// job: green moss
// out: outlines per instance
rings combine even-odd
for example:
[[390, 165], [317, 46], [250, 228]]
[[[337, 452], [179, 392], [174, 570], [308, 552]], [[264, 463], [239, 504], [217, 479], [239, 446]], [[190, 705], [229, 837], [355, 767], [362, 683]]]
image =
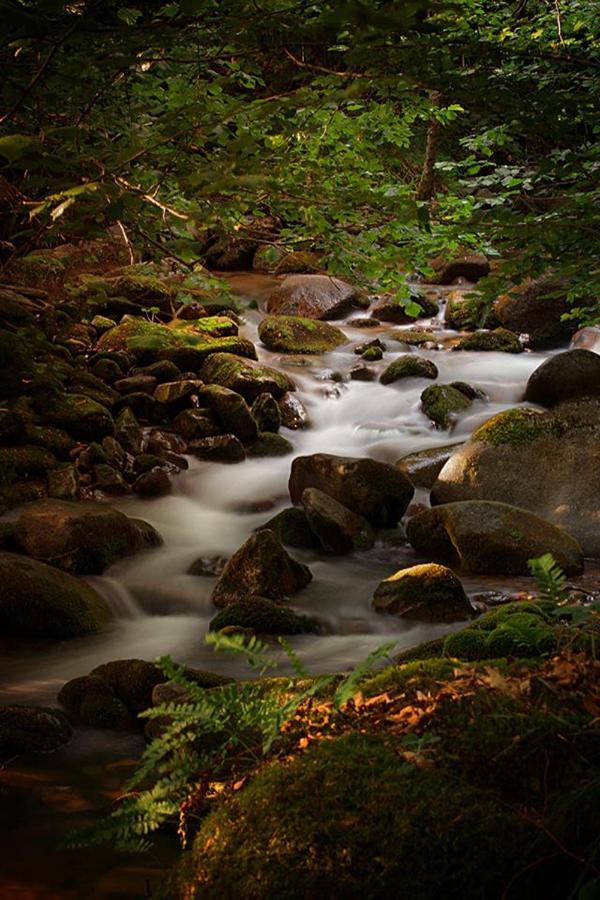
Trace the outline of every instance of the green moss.
[[457, 350], [482, 352], [483, 351], [492, 351], [514, 353], [519, 353], [523, 352], [523, 348], [516, 334], [503, 328], [498, 328], [491, 331], [477, 331], [461, 339], [454, 349]]
[[487, 657], [487, 650], [486, 637], [483, 632], [475, 629], [467, 629], [450, 635], [445, 639], [443, 647], [444, 654], [449, 657], [470, 661], [479, 660]]
[[474, 331], [485, 324], [487, 309], [487, 305], [481, 296], [473, 293], [465, 294], [453, 291], [448, 298], [445, 315], [445, 324], [450, 328], [460, 331]]
[[293, 444], [281, 435], [276, 433], [260, 432], [256, 440], [246, 448], [247, 456], [252, 457], [279, 456], [288, 455], [294, 451]]
[[45, 423], [56, 426], [63, 429], [74, 437], [84, 440], [97, 440], [114, 433], [114, 422], [110, 413], [106, 407], [87, 396], [82, 394], [65, 394], [47, 401], [43, 406], [40, 402], [40, 416]]
[[230, 318], [226, 316], [206, 316], [192, 321], [176, 320], [169, 326], [179, 333], [196, 335], [199, 332], [215, 337], [224, 337], [237, 335], [238, 331], [238, 325]]
[[15, 481], [28, 478], [45, 477], [48, 471], [56, 467], [57, 461], [53, 453], [41, 447], [29, 445], [25, 446], [0, 446], [0, 485], [12, 486]]
[[435, 333], [416, 329], [408, 329], [406, 330], [394, 332], [391, 336], [394, 340], [411, 345], [418, 346], [430, 342], [436, 342], [436, 337]]
[[281, 315], [283, 316], [267, 316], [261, 322], [259, 328], [259, 336], [264, 345], [273, 351], [306, 354], [315, 354], [328, 352], [347, 342], [347, 337], [341, 330], [325, 322], [316, 321], [308, 318]]
[[449, 896], [469, 900], [496, 897], [509, 872], [522, 868], [524, 852], [535, 830], [494, 802], [488, 795], [443, 772], [421, 770], [403, 763], [379, 737], [351, 735], [322, 743], [292, 762], [268, 766], [249, 786], [218, 806], [203, 824], [179, 876], [179, 896], [208, 900], [221, 897], [288, 900], [300, 897], [344, 897], [371, 900], [395, 897], [428, 900], [439, 897], [441, 884]]
[[296, 273], [307, 274], [316, 274], [323, 271], [319, 258], [317, 255], [309, 251], [296, 251], [285, 254], [280, 260], [275, 267], [275, 273], [279, 275]]
[[450, 428], [454, 420], [459, 413], [469, 408], [472, 401], [457, 389], [449, 385], [436, 385], [428, 386], [421, 394], [421, 403], [424, 412], [437, 428], [446, 429]]
[[[425, 690], [432, 687], [438, 682], [444, 681], [451, 676], [454, 667], [450, 660], [437, 655], [426, 659], [404, 662], [386, 668], [367, 679], [361, 685], [361, 691], [366, 696], [374, 696], [381, 693], [396, 690], [405, 690], [410, 682], [414, 682], [418, 689]], [[440, 651], [444, 638], [435, 641], [436, 649]]]
[[380, 377], [380, 382], [385, 385], [390, 384], [400, 379], [407, 377], [419, 377], [431, 379], [437, 378], [438, 374], [438, 370], [434, 363], [415, 354], [407, 354], [399, 357], [390, 364], [385, 370]]
[[276, 398], [280, 398], [289, 391], [295, 390], [295, 385], [285, 373], [273, 368], [257, 364], [232, 353], [217, 352], [210, 355], [204, 363], [200, 372], [200, 377], [208, 384], [217, 384], [228, 388], [240, 394], [249, 401], [254, 399], [262, 393], [268, 393]]
[[230, 604], [222, 609], [210, 622], [210, 631], [217, 631], [227, 627], [235, 626], [252, 629], [259, 634], [288, 634], [319, 633], [321, 629], [315, 621], [305, 616], [298, 614], [286, 607], [278, 605], [271, 600], [259, 597], [252, 597], [247, 600]]
[[505, 410], [490, 418], [473, 433], [472, 440], [489, 443], [496, 446], [506, 444], [513, 446], [520, 446], [527, 445], [540, 438], [547, 436], [560, 436], [564, 431], [564, 426], [558, 419], [547, 414], [533, 409], [523, 408]]
[[64, 430], [47, 426], [28, 425], [25, 430], [25, 437], [29, 443], [40, 446], [52, 453], [60, 459], [68, 459], [71, 452], [76, 444], [75, 440], [68, 434]]

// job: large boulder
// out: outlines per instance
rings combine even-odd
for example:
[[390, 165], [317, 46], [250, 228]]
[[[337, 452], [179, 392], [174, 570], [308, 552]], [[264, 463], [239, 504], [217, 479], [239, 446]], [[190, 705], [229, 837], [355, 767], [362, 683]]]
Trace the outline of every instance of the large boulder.
[[54, 752], [68, 741], [72, 734], [72, 728], [65, 714], [59, 709], [18, 705], [0, 706], [0, 758], [4, 759], [21, 754], [37, 754]]
[[32, 558], [46, 562], [64, 571], [84, 575], [101, 574], [108, 566], [122, 558], [148, 547], [160, 545], [162, 539], [150, 525], [129, 518], [121, 512], [108, 505], [91, 501], [75, 502], [56, 500], [43, 500], [26, 505], [16, 523], [14, 539], [19, 549]]
[[466, 501], [441, 505], [420, 513], [410, 519], [407, 524], [407, 538], [417, 552], [444, 561], [458, 562], [465, 571], [486, 574], [528, 574], [528, 560], [550, 552], [560, 567], [568, 574], [580, 574], [583, 570], [583, 555], [579, 544], [566, 532], [528, 511], [504, 503], [488, 501]]
[[466, 619], [472, 616], [473, 609], [461, 583], [451, 569], [435, 563], [429, 563], [400, 570], [379, 583], [374, 595], [373, 606], [379, 612], [386, 612], [410, 620], [432, 623], [448, 623]]
[[276, 352], [308, 354], [317, 354], [329, 352], [342, 344], [347, 343], [348, 339], [341, 330], [324, 322], [318, 322], [311, 318], [305, 318], [294, 316], [275, 315], [265, 317], [260, 324], [258, 332], [262, 343], [270, 350]]
[[391, 465], [366, 458], [352, 458], [319, 453], [296, 458], [292, 464], [289, 486], [292, 503], [299, 504], [302, 500], [302, 495], [307, 488], [317, 488], [355, 513], [363, 517], [372, 525], [382, 527], [394, 527], [406, 510], [415, 490], [407, 477]]
[[308, 488], [303, 491], [301, 500], [310, 528], [318, 538], [324, 551], [336, 554], [348, 553], [354, 550], [368, 550], [374, 545], [375, 537], [373, 529], [364, 517], [353, 512], [331, 497], [316, 488]]
[[576, 399], [588, 396], [600, 397], [600, 354], [584, 349], [573, 349], [555, 355], [544, 361], [532, 374], [527, 383], [524, 400], [551, 408], [561, 401]]
[[535, 279], [530, 279], [514, 287], [495, 301], [493, 308], [494, 314], [503, 327], [513, 332], [528, 335], [531, 346], [536, 347], [550, 346], [566, 339], [575, 331], [577, 326], [574, 322], [563, 321], [563, 317], [569, 310], [569, 305], [567, 300], [568, 286], [549, 277]]
[[308, 274], [297, 274], [286, 277], [282, 282], [268, 297], [266, 303], [266, 312], [277, 315], [297, 316], [320, 320], [334, 319], [343, 317], [354, 307], [365, 305], [360, 292], [353, 286], [339, 279], [328, 275]]
[[217, 384], [241, 394], [247, 401], [251, 402], [263, 393], [268, 393], [279, 399], [289, 391], [295, 391], [295, 386], [291, 379], [284, 373], [270, 367], [257, 364], [232, 353], [214, 353], [203, 365], [200, 373], [203, 380], [208, 384]]
[[110, 618], [110, 612], [105, 601], [91, 585], [55, 568], [17, 554], [0, 553], [0, 626], [6, 633], [45, 638], [67, 638], [97, 632]]
[[436, 505], [465, 500], [492, 500], [503, 501], [529, 510], [555, 524], [563, 527], [579, 541], [586, 555], [600, 555], [600, 403], [596, 400], [581, 400], [560, 404], [551, 412], [522, 408], [508, 410], [492, 417], [475, 431], [468, 442], [457, 449], [440, 472], [431, 492], [431, 502]]
[[217, 607], [223, 607], [249, 596], [260, 596], [275, 600], [281, 600], [300, 591], [313, 579], [308, 567], [294, 560], [285, 550], [272, 531], [262, 530], [253, 534], [229, 560], [212, 593], [212, 600]]

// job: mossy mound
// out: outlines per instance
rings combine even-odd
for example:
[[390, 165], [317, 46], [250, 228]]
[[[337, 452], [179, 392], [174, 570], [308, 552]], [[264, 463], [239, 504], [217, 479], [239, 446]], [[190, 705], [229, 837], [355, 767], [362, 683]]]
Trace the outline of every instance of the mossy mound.
[[473, 614], [473, 610], [460, 581], [448, 567], [432, 563], [401, 569], [380, 583], [374, 594], [373, 605], [378, 612], [385, 612], [411, 620], [431, 622], [450, 622], [470, 618]]
[[288, 608], [277, 604], [269, 599], [256, 596], [252, 596], [234, 603], [230, 604], [220, 611], [211, 621], [209, 626], [211, 631], [218, 631], [224, 628], [233, 626], [252, 629], [255, 633], [268, 635], [279, 634], [286, 634], [319, 633], [320, 628], [314, 620], [299, 614]]
[[447, 636], [444, 642], [443, 651], [446, 656], [470, 661], [508, 657], [533, 658], [555, 651], [558, 643], [558, 633], [549, 623], [543, 609], [539, 604], [522, 602], [517, 602], [501, 606], [487, 614], [468, 628]]
[[133, 316], [125, 316], [120, 324], [102, 335], [97, 343], [97, 351], [117, 351], [122, 350], [131, 352], [140, 363], [149, 364], [158, 360], [167, 359], [184, 368], [196, 368], [209, 356], [214, 353], [227, 352], [250, 358], [256, 358], [256, 353], [251, 342], [236, 336], [214, 337], [207, 332], [199, 331], [187, 323], [186, 327], [173, 328]]
[[272, 898], [323, 897], [373, 898], [406, 897], [412, 900], [437, 900], [442, 883], [449, 895], [471, 900], [494, 899], [526, 859], [525, 850], [535, 837], [535, 830], [493, 800], [489, 795], [444, 772], [434, 772], [406, 766], [382, 739], [370, 736], [350, 735], [322, 743], [293, 762], [268, 766], [246, 789], [228, 799], [203, 823], [191, 853], [178, 874], [178, 896], [189, 898]]
[[514, 353], [519, 353], [523, 352], [523, 347], [520, 342], [518, 337], [515, 333], [503, 328], [498, 328], [491, 331], [477, 331], [461, 339], [454, 349], [460, 351], [475, 351], [480, 352], [492, 351]]
[[472, 440], [484, 442], [497, 446], [501, 445], [520, 446], [527, 445], [544, 436], [559, 436], [565, 432], [565, 425], [558, 419], [534, 409], [521, 408], [507, 410], [493, 416], [481, 425], [472, 435]]
[[450, 385], [436, 385], [428, 386], [421, 394], [421, 403], [423, 411], [436, 427], [442, 429], [449, 429], [453, 424], [459, 414], [469, 408], [472, 401], [460, 391]]
[[341, 330], [325, 322], [320, 322], [313, 319], [284, 315], [265, 317], [260, 324], [258, 333], [263, 344], [270, 350], [276, 352], [308, 354], [326, 353], [347, 342], [347, 338]]
[[406, 377], [418, 377], [430, 379], [435, 379], [438, 375], [438, 370], [433, 362], [415, 354], [407, 354], [399, 357], [389, 364], [380, 377], [380, 383], [387, 385]]
[[110, 612], [103, 598], [88, 584], [43, 563], [13, 553], [0, 553], [0, 624], [6, 633], [47, 638], [67, 638], [96, 632], [110, 620]]

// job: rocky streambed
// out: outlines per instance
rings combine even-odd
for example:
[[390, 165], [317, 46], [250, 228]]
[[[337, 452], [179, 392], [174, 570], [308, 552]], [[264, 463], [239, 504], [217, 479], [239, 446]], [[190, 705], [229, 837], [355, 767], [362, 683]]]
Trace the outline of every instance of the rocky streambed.
[[[343, 283], [320, 274], [285, 279], [254, 273], [227, 276], [238, 312], [221, 305], [213, 316], [189, 303], [177, 314], [174, 327], [163, 296], [156, 313], [140, 314], [129, 282], [116, 284], [91, 323], [70, 324], [57, 344], [66, 349], [68, 387], [59, 409], [43, 394], [11, 403], [4, 419], [5, 462], [22, 486], [51, 496], [6, 510], [2, 534], [0, 617], [9, 634], [3, 645], [1, 703], [56, 707], [59, 695], [63, 711], [37, 723], [5, 720], [33, 746], [38, 734], [63, 747], [43, 765], [11, 768], [10, 803], [37, 781], [33, 816], [13, 830], [9, 841], [35, 840], [40, 827], [40, 855], [47, 865], [54, 828], [63, 829], [99, 808], [113, 789], [115, 767], [126, 771], [142, 740], [135, 717], [163, 680], [151, 661], [166, 654], [189, 667], [203, 687], [219, 683], [220, 677], [249, 677], [250, 670], [204, 645], [203, 637], [212, 626], [285, 635], [311, 672], [346, 670], [382, 643], [396, 641], [396, 653], [449, 634], [499, 602], [531, 589], [527, 559], [550, 552], [583, 594], [596, 591], [600, 496], [597, 442], [600, 360], [593, 328], [576, 336], [549, 334], [531, 297], [529, 319], [500, 303], [496, 327], [481, 331], [467, 285], [422, 287], [423, 317], [415, 324], [384, 297], [372, 302]], [[86, 875], [52, 877], [55, 895], [14, 862], [10, 874], [16, 890], [27, 886], [32, 896], [141, 896], [123, 893], [123, 883], [157, 877], [124, 861], [111, 885], [104, 863], [94, 856]], [[60, 784], [64, 794], [50, 797], [47, 784]], [[33, 429], [45, 429], [44, 447]]]

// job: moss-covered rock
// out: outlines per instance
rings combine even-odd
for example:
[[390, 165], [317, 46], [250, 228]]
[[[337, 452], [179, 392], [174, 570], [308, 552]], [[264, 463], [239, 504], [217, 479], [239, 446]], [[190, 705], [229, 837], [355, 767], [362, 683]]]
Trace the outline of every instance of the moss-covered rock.
[[294, 451], [294, 447], [292, 443], [280, 434], [276, 433], [263, 432], [259, 432], [255, 441], [250, 444], [247, 448], [247, 456], [252, 457], [281, 456], [288, 455]]
[[431, 318], [437, 315], [439, 308], [438, 303], [434, 299], [423, 294], [411, 297], [411, 301], [419, 304], [420, 310], [416, 316], [408, 314], [404, 305], [397, 300], [393, 295], [385, 294], [376, 299], [370, 308], [370, 315], [379, 321], [400, 324], [409, 324], [419, 318]]
[[447, 636], [443, 645], [443, 651], [446, 656], [468, 661], [474, 661], [486, 658], [487, 654], [487, 646], [486, 635], [480, 630], [469, 628]]
[[441, 883], [463, 900], [497, 897], [498, 889], [522, 868], [536, 829], [498, 804], [491, 796], [444, 772], [406, 766], [381, 737], [350, 735], [323, 742], [292, 762], [268, 766], [245, 789], [225, 800], [203, 823], [192, 850], [178, 873], [178, 897], [194, 898], [251, 897], [260, 900], [277, 897], [286, 900], [299, 897], [341, 897], [377, 900], [401, 896], [414, 900], [437, 900]]
[[224, 628], [236, 627], [250, 629], [257, 634], [289, 634], [318, 633], [321, 629], [316, 622], [308, 617], [300, 615], [287, 607], [279, 605], [272, 600], [257, 596], [250, 596], [239, 601], [227, 605], [212, 619], [209, 626], [211, 631], [218, 631]]
[[471, 282], [476, 282], [490, 273], [491, 269], [489, 262], [482, 253], [464, 253], [450, 260], [439, 257], [432, 260], [432, 266], [434, 270], [434, 276], [429, 279], [430, 283], [448, 285], [461, 278]]
[[383, 352], [381, 348], [375, 346], [371, 346], [364, 350], [360, 357], [365, 361], [369, 362], [381, 360], [383, 357]]
[[374, 545], [375, 539], [374, 530], [363, 516], [353, 512], [343, 505], [317, 488], [306, 488], [302, 494], [301, 501], [311, 530], [317, 537], [323, 550], [329, 553], [340, 554], [369, 549]]
[[256, 359], [255, 347], [248, 341], [236, 336], [214, 337], [206, 331], [199, 331], [186, 322], [186, 327], [174, 328], [152, 322], [139, 317], [125, 316], [117, 327], [106, 332], [101, 336], [97, 344], [97, 350], [104, 351], [125, 350], [132, 353], [139, 362], [148, 363], [163, 359], [169, 360], [186, 368], [198, 368], [207, 357], [214, 353], [233, 353], [246, 357]]
[[523, 352], [523, 347], [518, 337], [515, 333], [503, 328], [497, 328], [490, 331], [483, 330], [474, 332], [462, 338], [454, 349], [460, 351], [492, 351], [514, 353], [518, 353]]
[[213, 462], [229, 463], [229, 464], [241, 462], [246, 458], [246, 453], [244, 447], [239, 439], [234, 435], [228, 434], [211, 437], [207, 437], [195, 439], [190, 442], [188, 448], [188, 452], [200, 459]]
[[290, 316], [279, 315], [265, 317], [261, 322], [259, 328], [259, 336], [263, 344], [271, 351], [288, 353], [311, 354], [326, 353], [347, 342], [347, 338], [341, 330], [324, 322], [319, 322], [313, 319]]
[[0, 447], [0, 485], [11, 485], [22, 479], [41, 477], [45, 477], [49, 471], [55, 468], [58, 464], [55, 455], [39, 446], [6, 446]]
[[308, 567], [294, 560], [285, 550], [272, 531], [263, 530], [253, 534], [230, 559], [212, 593], [212, 599], [217, 607], [223, 607], [246, 596], [259, 596], [274, 600], [281, 600], [300, 591], [313, 579]]
[[61, 429], [48, 426], [42, 426], [27, 424], [25, 431], [25, 439], [28, 444], [36, 445], [42, 447], [55, 455], [58, 459], [65, 460], [69, 459], [71, 452], [76, 445], [76, 441], [65, 431]]
[[499, 413], [489, 419], [474, 432], [472, 436], [473, 440], [497, 446], [507, 445], [512, 447], [527, 446], [540, 438], [545, 437], [559, 436], [565, 432], [565, 426], [561, 421], [534, 409], [522, 408], [516, 408]]
[[198, 395], [200, 404], [210, 409], [224, 432], [235, 435], [240, 440], [245, 443], [255, 441], [258, 436], [258, 428], [255, 420], [246, 401], [239, 393], [226, 387], [214, 384], [202, 388]]
[[433, 362], [415, 354], [406, 354], [397, 358], [391, 363], [387, 367], [380, 377], [380, 383], [387, 385], [406, 377], [418, 377], [432, 379], [438, 378], [438, 370]]
[[277, 398], [282, 397], [286, 392], [295, 390], [295, 385], [286, 374], [270, 367], [259, 365], [232, 353], [219, 353], [212, 354], [203, 364], [200, 375], [206, 384], [217, 384], [239, 393], [248, 401], [252, 401], [262, 393], [268, 393]]
[[4, 759], [23, 754], [37, 754], [54, 752], [71, 738], [72, 729], [67, 718], [61, 710], [52, 708], [20, 705], [0, 706], [0, 755]]
[[261, 393], [254, 401], [251, 408], [252, 414], [258, 426], [258, 430], [262, 432], [277, 433], [281, 425], [281, 411], [276, 401], [272, 395], [268, 393]]
[[42, 422], [63, 429], [74, 437], [83, 440], [100, 440], [105, 436], [114, 434], [114, 421], [108, 409], [98, 402], [83, 394], [64, 394], [41, 403], [39, 411]]
[[552, 407], [561, 402], [589, 396], [600, 397], [600, 355], [587, 349], [573, 349], [555, 355], [545, 360], [530, 376], [526, 387], [524, 400], [547, 407]]
[[413, 516], [407, 523], [407, 537], [417, 552], [442, 560], [458, 561], [465, 571], [494, 574], [528, 574], [528, 560], [550, 552], [564, 571], [573, 575], [583, 570], [583, 554], [577, 542], [564, 531], [526, 510], [517, 508], [504, 503], [485, 501], [466, 501], [441, 505]]
[[424, 413], [434, 424], [437, 428], [444, 429], [451, 428], [459, 414], [469, 408], [472, 401], [460, 391], [450, 385], [436, 385], [428, 386], [421, 394], [421, 404]]
[[277, 275], [298, 274], [317, 274], [322, 272], [323, 268], [317, 255], [309, 251], [293, 251], [284, 254], [275, 267], [275, 272]]
[[354, 512], [364, 517], [373, 525], [381, 527], [395, 526], [405, 511], [415, 491], [407, 477], [392, 466], [367, 458], [351, 458], [319, 453], [297, 458], [292, 463], [289, 485], [290, 495], [293, 503], [300, 503], [304, 489], [313, 487], [317, 488]]
[[558, 280], [550, 274], [538, 279], [529, 279], [513, 288], [494, 302], [493, 310], [502, 327], [518, 334], [528, 334], [530, 346], [541, 348], [554, 345], [568, 338], [577, 328], [576, 320], [563, 319], [570, 309], [567, 299], [568, 282]]
[[105, 680], [89, 675], [76, 677], [67, 682], [61, 689], [58, 695], [58, 700], [74, 721], [90, 727], [104, 729], [117, 729], [130, 728], [133, 724], [133, 718], [129, 709], [115, 694], [112, 688]]
[[211, 410], [205, 408], [200, 409], [191, 409], [185, 410], [178, 414], [173, 421], [173, 427], [181, 436], [187, 440], [194, 440], [217, 436], [221, 430]]
[[110, 612], [104, 600], [92, 586], [55, 568], [17, 554], [0, 553], [0, 624], [7, 633], [45, 638], [67, 638], [96, 632], [110, 620]]
[[452, 291], [448, 296], [444, 318], [446, 326], [457, 331], [474, 331], [490, 323], [489, 307], [481, 296], [473, 292]]
[[179, 379], [181, 380], [163, 382], [157, 385], [153, 393], [154, 400], [158, 403], [164, 405], [169, 406], [169, 412], [172, 413], [173, 406], [179, 409], [183, 402], [188, 402], [192, 401], [193, 396], [197, 396], [203, 386], [203, 382], [199, 379]]
[[430, 622], [450, 622], [470, 618], [473, 614], [473, 609], [458, 578], [446, 566], [429, 563], [400, 570], [380, 583], [375, 592], [372, 605], [378, 612], [386, 612], [410, 620]]
[[283, 510], [264, 524], [259, 530], [272, 530], [283, 544], [294, 547], [311, 549], [320, 547], [320, 542], [311, 527], [304, 509], [297, 507], [291, 507]]
[[120, 559], [161, 541], [158, 535], [152, 528], [152, 537], [147, 533], [151, 526], [141, 529], [136, 520], [129, 518], [121, 512], [105, 504], [88, 501], [79, 503], [59, 500], [43, 500], [26, 506], [17, 521], [15, 532], [15, 540], [22, 552], [35, 559], [49, 563], [67, 572], [89, 575], [100, 574], [110, 565]]

